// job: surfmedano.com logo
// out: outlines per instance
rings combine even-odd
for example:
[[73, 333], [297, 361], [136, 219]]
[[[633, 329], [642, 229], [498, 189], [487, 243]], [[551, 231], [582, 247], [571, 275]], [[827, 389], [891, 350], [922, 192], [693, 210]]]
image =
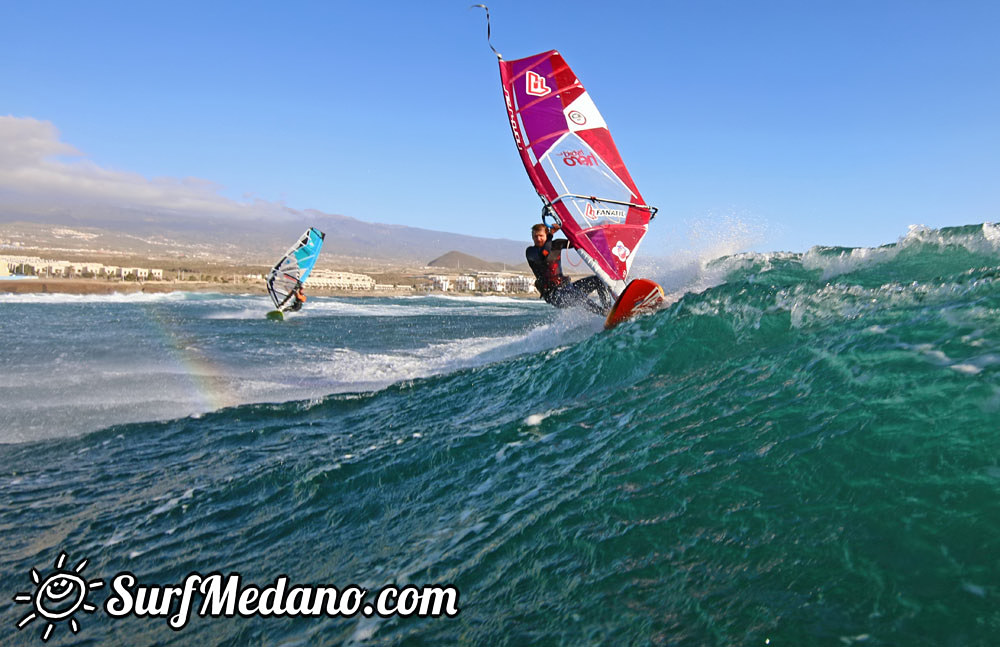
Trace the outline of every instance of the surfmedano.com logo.
[[[452, 618], [458, 615], [459, 591], [453, 586], [383, 586], [369, 600], [369, 591], [359, 586], [303, 586], [290, 583], [287, 575], [280, 575], [263, 588], [243, 581], [241, 574], [233, 572], [225, 576], [218, 572], [203, 575], [191, 571], [180, 584], [168, 585], [140, 584], [133, 573], [123, 570], [110, 580], [110, 594], [103, 604], [104, 611], [112, 620], [128, 616], [165, 619], [172, 630], [181, 631], [194, 615], [213, 618], [288, 617], [347, 618], [359, 616]], [[87, 601], [88, 593], [105, 585], [101, 579], [86, 581], [81, 575], [89, 560], [84, 559], [71, 569], [65, 568], [68, 555], [64, 552], [56, 559], [54, 572], [44, 577], [33, 567], [29, 574], [36, 590], [17, 593], [13, 598], [16, 603], [33, 606], [15, 625], [21, 631], [37, 619], [46, 621], [40, 637], [43, 642], [48, 640], [58, 623], [65, 622], [74, 634], [81, 630], [75, 615], [78, 611], [92, 614], [99, 608]]]

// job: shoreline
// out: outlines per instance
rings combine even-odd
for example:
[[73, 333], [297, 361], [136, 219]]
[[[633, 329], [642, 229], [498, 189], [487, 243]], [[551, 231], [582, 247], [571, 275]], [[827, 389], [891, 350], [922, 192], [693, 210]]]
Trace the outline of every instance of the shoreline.
[[[264, 284], [243, 283], [235, 284], [201, 281], [106, 281], [91, 279], [41, 278], [36, 279], [0, 280], [0, 296], [7, 294], [53, 294], [93, 295], [128, 294], [136, 293], [155, 294], [177, 292], [266, 295]], [[399, 289], [372, 291], [357, 291], [315, 288], [311, 290], [307, 284], [306, 296], [327, 296], [361, 298], [434, 295], [457, 296], [504, 296], [514, 299], [535, 299], [533, 295], [463, 292], [449, 292]]]

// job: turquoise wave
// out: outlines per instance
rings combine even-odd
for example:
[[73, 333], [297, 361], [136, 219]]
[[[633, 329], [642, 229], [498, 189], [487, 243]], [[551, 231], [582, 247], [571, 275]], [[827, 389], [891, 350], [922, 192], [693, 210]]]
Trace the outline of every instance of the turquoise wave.
[[[817, 248], [803, 254], [747, 254], [718, 259], [705, 270], [720, 277], [714, 287], [685, 295], [656, 314], [568, 345], [442, 375], [403, 382], [373, 393], [336, 394], [316, 401], [239, 406], [168, 422], [122, 425], [74, 439], [2, 447], [1, 579], [29, 585], [28, 570], [50, 563], [58, 550], [90, 558], [96, 576], [130, 569], [145, 582], [176, 583], [191, 571], [235, 571], [262, 585], [285, 573], [295, 582], [341, 585], [451, 584], [461, 591], [460, 614], [454, 619], [199, 620], [178, 633], [156, 620], [85, 617], [79, 638], [90, 644], [440, 644], [560, 645], [993, 644], [1000, 626], [996, 555], [1000, 553], [1000, 442], [995, 421], [1000, 404], [1000, 261], [991, 224], [932, 231], [916, 230], [896, 244], [873, 249]], [[11, 629], [0, 641], [28, 645], [38, 637]]]

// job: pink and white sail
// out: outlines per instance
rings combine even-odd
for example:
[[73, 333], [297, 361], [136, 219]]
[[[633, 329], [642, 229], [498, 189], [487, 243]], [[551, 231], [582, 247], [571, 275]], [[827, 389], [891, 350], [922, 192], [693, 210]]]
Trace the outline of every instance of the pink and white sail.
[[526, 170], [539, 195], [555, 212], [564, 233], [590, 268], [618, 295], [624, 290], [633, 258], [656, 210], [645, 203], [623, 162], [604, 120], [582, 85], [559, 53], [554, 50], [518, 60], [499, 62], [503, 90], [513, 135]]

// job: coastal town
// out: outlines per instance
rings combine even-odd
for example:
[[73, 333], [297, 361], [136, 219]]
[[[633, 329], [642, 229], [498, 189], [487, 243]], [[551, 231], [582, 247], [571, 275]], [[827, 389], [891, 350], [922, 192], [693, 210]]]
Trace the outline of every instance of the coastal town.
[[[28, 281], [53, 280], [55, 286], [85, 288], [70, 291], [94, 291], [121, 288], [133, 291], [141, 287], [149, 287], [158, 292], [170, 285], [179, 290], [212, 287], [230, 291], [234, 288], [263, 289], [266, 274], [259, 272], [248, 272], [246, 267], [148, 267], [135, 264], [111, 265], [96, 260], [58, 260], [25, 255], [0, 255], [0, 278], [9, 280], [0, 291], [35, 291], [28, 284], [11, 290], [17, 279]], [[360, 295], [422, 293], [430, 292], [480, 294], [505, 294], [521, 296], [537, 296], [532, 277], [522, 273], [467, 270], [448, 272], [439, 267], [426, 266], [392, 271], [373, 272], [369, 274], [318, 268], [309, 277], [308, 288], [315, 293], [347, 293]]]

